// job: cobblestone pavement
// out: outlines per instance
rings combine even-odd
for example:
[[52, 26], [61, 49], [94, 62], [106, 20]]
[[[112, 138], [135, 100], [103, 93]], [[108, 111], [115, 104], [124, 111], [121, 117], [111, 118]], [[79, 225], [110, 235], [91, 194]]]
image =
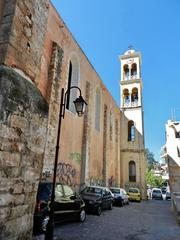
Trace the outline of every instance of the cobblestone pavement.
[[[93, 215], [87, 215], [87, 220], [83, 223], [70, 223], [62, 225], [57, 226], [55, 230], [56, 239], [59, 240], [180, 240], [180, 226], [177, 225], [172, 212], [171, 205], [170, 201], [152, 200], [144, 201], [140, 203], [136, 203], [134, 202], [129, 205], [122, 207], [113, 207], [113, 211], [104, 211], [100, 217]], [[38, 240], [44, 239], [40, 236], [34, 239]]]

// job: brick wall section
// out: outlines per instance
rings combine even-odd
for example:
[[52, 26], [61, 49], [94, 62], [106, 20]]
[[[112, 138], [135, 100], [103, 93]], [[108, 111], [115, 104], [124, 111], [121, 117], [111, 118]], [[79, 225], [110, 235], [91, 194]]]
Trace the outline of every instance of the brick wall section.
[[[40, 68], [42, 51], [44, 43], [44, 38], [46, 30], [49, 7], [49, 0], [35, 0], [31, 1], [27, 0], [11, 0], [6, 2], [6, 7], [13, 12], [14, 3], [16, 3], [15, 7], [15, 11], [13, 19], [11, 26], [10, 34], [8, 31], [4, 31], [3, 35], [9, 37], [9, 42], [7, 50], [7, 54], [5, 64], [9, 66], [15, 67], [22, 70], [25, 74], [29, 76], [34, 82], [38, 83], [38, 79], [37, 76]], [[11, 14], [10, 19], [11, 21]], [[9, 30], [9, 24], [8, 27]]]
[[60, 101], [60, 97], [61, 93], [60, 88], [61, 75], [63, 56], [63, 50], [56, 44], [58, 43], [53, 43], [52, 51], [51, 60], [49, 67], [49, 73], [48, 75], [49, 79], [48, 81], [49, 85], [47, 94], [47, 98], [49, 102], [49, 108], [48, 125], [46, 141], [46, 145], [44, 159], [44, 166], [45, 164], [44, 172], [52, 172], [55, 156], [56, 141], [57, 137], [57, 132], [59, 119]]
[[46, 103], [40, 93], [35, 86], [26, 79], [10, 68], [0, 66], [0, 73], [0, 147], [0, 217], [0, 239], [7, 240], [24, 239], [22, 240], [31, 239], [33, 222], [33, 215], [37, 190], [37, 186], [42, 172], [47, 120], [48, 108]]

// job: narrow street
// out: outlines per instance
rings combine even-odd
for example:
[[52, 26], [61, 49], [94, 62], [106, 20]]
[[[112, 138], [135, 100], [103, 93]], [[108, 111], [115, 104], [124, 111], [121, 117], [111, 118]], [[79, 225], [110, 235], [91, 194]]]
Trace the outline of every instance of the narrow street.
[[171, 207], [171, 201], [150, 200], [144, 202], [138, 203], [132, 202], [129, 206], [119, 207], [113, 207], [113, 211], [104, 211], [100, 217], [93, 215], [87, 215], [86, 223], [70, 223], [62, 225], [57, 226], [55, 230], [55, 234], [58, 240], [115, 240], [119, 239], [124, 240], [179, 240], [180, 238], [180, 227], [176, 224]]

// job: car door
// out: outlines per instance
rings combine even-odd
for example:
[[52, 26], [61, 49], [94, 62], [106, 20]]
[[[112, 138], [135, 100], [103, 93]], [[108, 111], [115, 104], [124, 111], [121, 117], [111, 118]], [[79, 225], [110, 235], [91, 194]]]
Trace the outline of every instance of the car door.
[[57, 222], [62, 221], [64, 218], [65, 217], [61, 215], [63, 214], [65, 207], [66, 209], [66, 200], [64, 195], [64, 191], [61, 184], [57, 184], [55, 188], [55, 193], [54, 210], [54, 220]]
[[122, 190], [123, 198], [124, 198], [124, 202], [127, 203], [128, 201], [128, 196], [125, 190]]
[[104, 208], [109, 208], [110, 204], [111, 206], [112, 200], [112, 196], [109, 190], [107, 189], [105, 189], [104, 202]]
[[64, 210], [66, 214], [67, 219], [72, 220], [77, 217], [78, 214], [80, 210], [81, 201], [79, 197], [71, 187], [67, 185], [63, 185], [64, 190], [64, 194], [66, 201], [66, 208]]

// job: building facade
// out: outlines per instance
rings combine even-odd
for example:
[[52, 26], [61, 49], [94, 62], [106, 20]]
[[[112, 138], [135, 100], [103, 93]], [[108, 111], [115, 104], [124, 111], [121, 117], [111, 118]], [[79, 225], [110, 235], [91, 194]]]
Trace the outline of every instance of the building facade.
[[178, 121], [173, 121], [169, 120], [166, 125], [165, 127], [166, 131], [166, 143], [164, 147], [163, 145], [161, 158], [165, 159], [168, 165], [169, 177], [169, 183], [172, 199], [172, 204], [175, 211], [177, 221], [180, 225], [180, 122]]
[[[0, 101], [1, 106], [0, 119], [0, 227], [0, 239], [32, 239], [33, 216], [36, 199], [37, 189], [39, 181], [52, 178], [57, 140], [57, 133], [59, 118], [60, 103], [62, 88], [66, 90], [73, 85], [80, 88], [83, 96], [88, 104], [84, 116], [80, 118], [76, 115], [73, 102], [78, 95], [76, 90], [72, 89], [66, 103], [65, 117], [62, 122], [59, 146], [57, 180], [70, 185], [78, 189], [85, 184], [112, 186], [122, 186], [126, 188], [133, 185], [139, 186], [144, 195], [145, 182], [144, 140], [143, 125], [142, 90], [142, 85], [140, 75], [140, 54], [133, 51], [123, 55], [127, 61], [133, 59], [137, 64], [138, 77], [126, 81], [124, 76], [121, 80], [121, 102], [121, 108], [117, 105], [97, 73], [53, 6], [48, 0], [39, 1], [1, 0], [0, 5]], [[125, 107], [126, 94], [125, 88], [132, 92], [131, 105]], [[126, 74], [123, 57], [121, 57], [122, 74]], [[131, 73], [135, 74], [133, 64]]]

